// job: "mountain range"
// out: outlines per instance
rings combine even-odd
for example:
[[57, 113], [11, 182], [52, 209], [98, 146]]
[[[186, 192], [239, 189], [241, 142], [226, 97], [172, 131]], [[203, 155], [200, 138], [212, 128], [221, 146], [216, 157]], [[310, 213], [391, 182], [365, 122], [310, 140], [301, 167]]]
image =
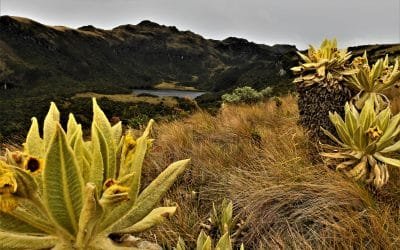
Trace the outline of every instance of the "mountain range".
[[240, 85], [249, 85], [259, 88], [269, 85], [287, 85], [291, 77], [288, 70], [296, 60], [296, 47], [291, 45], [277, 45], [271, 46], [253, 43], [244, 39], [231, 37], [221, 41], [206, 39], [190, 31], [180, 31], [175, 27], [169, 27], [149, 21], [143, 21], [136, 25], [122, 25], [110, 30], [100, 29], [89, 25], [76, 29], [60, 26], [48, 26], [22, 17], [1, 16], [0, 21], [0, 83], [16, 88], [50, 85], [55, 89], [65, 87], [69, 90], [75, 87], [80, 89], [83, 85], [102, 87], [111, 85], [119, 88], [137, 88], [150, 87], [162, 82], [172, 82], [209, 91], [224, 91]]

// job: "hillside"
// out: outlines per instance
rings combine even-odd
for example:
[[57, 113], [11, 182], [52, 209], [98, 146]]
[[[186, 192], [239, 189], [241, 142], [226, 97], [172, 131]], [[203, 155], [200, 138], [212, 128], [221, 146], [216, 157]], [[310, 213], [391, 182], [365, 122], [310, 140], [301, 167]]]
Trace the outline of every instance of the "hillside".
[[[28, 95], [36, 95], [41, 93], [39, 86], [47, 92], [46, 87], [51, 87], [53, 92], [65, 95], [87, 90], [110, 91], [110, 87], [119, 92], [133, 88], [150, 87], [163, 82], [172, 82], [214, 92], [225, 91], [245, 85], [261, 88], [268, 86], [275, 86], [278, 93], [285, 93], [291, 86], [292, 75], [288, 69], [297, 63], [296, 47], [289, 45], [277, 45], [271, 46], [253, 43], [244, 39], [231, 37], [221, 41], [206, 39], [190, 31], [181, 31], [174, 27], [169, 27], [148, 21], [143, 21], [136, 25], [122, 25], [109, 30], [100, 29], [89, 25], [76, 29], [60, 26], [48, 26], [22, 17], [0, 16], [0, 86], [18, 89]], [[400, 55], [400, 45], [368, 45], [349, 48], [357, 55], [366, 50], [370, 53], [372, 58], [388, 53], [393, 56]]]
[[[106, 96], [110, 94], [130, 94], [133, 88], [151, 88], [155, 86], [174, 86], [181, 88], [201, 89], [210, 92], [196, 100], [201, 107], [215, 107], [219, 103], [221, 95], [239, 86], [251, 86], [259, 90], [268, 86], [273, 87], [274, 95], [284, 94], [294, 89], [290, 67], [297, 64], [296, 46], [278, 45], [271, 46], [253, 43], [244, 39], [231, 37], [221, 41], [206, 39], [190, 31], [181, 31], [174, 27], [169, 27], [148, 21], [144, 21], [136, 25], [122, 25], [110, 30], [104, 30], [89, 25], [75, 29], [59, 26], [48, 26], [22, 17], [0, 16], [0, 142], [16, 136], [25, 135], [29, 126], [29, 119], [33, 116], [43, 118], [47, 111], [47, 106], [51, 100], [61, 104], [61, 108], [79, 114], [79, 122], [85, 123], [91, 115], [89, 111], [80, 108], [90, 101], [90, 97], [74, 98], [78, 96], [87, 96], [87, 93], [96, 93]], [[105, 98], [99, 102], [107, 104], [105, 110], [107, 115], [121, 118], [130, 125], [138, 126], [146, 122], [152, 116], [173, 118], [180, 117], [182, 108], [185, 114], [193, 109], [193, 105], [181, 99], [177, 108], [167, 105], [170, 101], [143, 98], [133, 102], [117, 102], [110, 99], [122, 99], [118, 96], [114, 98]], [[387, 53], [393, 56], [400, 55], [400, 45], [372, 45], [349, 48], [358, 55], [367, 49], [372, 59]]]
[[270, 46], [252, 43], [244, 39], [228, 38], [222, 41], [208, 40], [189, 31], [180, 31], [174, 27], [168, 27], [145, 20], [137, 25], [121, 25], [109, 31], [89, 26], [74, 29], [58, 26], [47, 26], [31, 20], [19, 17], [1, 16], [0, 21], [0, 66], [2, 70], [0, 77], [0, 83], [7, 83], [9, 87], [25, 89], [36, 86], [49, 85], [55, 89], [67, 87], [71, 92], [81, 88], [112, 86], [123, 88], [131, 88], [150, 87], [161, 82], [176, 82], [209, 91], [218, 91], [230, 89], [238, 85], [251, 85], [257, 87], [280, 84], [287, 87], [290, 80], [289, 74], [281, 75], [289, 69], [293, 61], [296, 47], [288, 45], [280, 45]]

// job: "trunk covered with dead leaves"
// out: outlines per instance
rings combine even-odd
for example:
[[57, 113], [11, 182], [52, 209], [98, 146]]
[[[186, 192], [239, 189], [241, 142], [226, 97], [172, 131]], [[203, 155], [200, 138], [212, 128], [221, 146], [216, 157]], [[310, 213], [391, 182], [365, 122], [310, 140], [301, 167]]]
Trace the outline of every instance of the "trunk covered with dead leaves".
[[343, 86], [339, 88], [332, 88], [316, 85], [306, 87], [296, 87], [299, 94], [298, 103], [300, 118], [299, 122], [309, 133], [310, 139], [315, 142], [327, 143], [331, 141], [322, 131], [320, 127], [326, 129], [336, 136], [336, 130], [329, 118], [329, 112], [336, 112], [343, 116], [345, 103], [352, 98], [352, 93], [348, 88]]

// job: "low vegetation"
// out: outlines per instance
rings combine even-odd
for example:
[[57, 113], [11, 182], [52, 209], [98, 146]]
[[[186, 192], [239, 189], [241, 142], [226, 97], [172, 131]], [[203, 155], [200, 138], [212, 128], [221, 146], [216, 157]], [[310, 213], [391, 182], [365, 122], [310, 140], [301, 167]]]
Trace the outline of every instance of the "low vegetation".
[[132, 94], [103, 94], [88, 92], [86, 93], [79, 93], [75, 95], [72, 99], [77, 98], [90, 98], [94, 97], [98, 99], [103, 98], [105, 98], [109, 100], [117, 102], [130, 103], [138, 103], [142, 102], [150, 104], [158, 104], [162, 103], [170, 107], [174, 107], [178, 105], [178, 103], [177, 98], [171, 97], [165, 97], [161, 98], [148, 96], [136, 96]]
[[166, 205], [173, 201], [178, 203], [179, 207], [175, 216], [169, 223], [152, 230], [147, 234], [148, 239], [155, 240], [166, 248], [176, 245], [177, 240], [180, 236], [190, 250], [196, 246], [197, 237], [212, 214], [212, 202], [218, 204], [225, 198], [233, 201], [233, 217], [236, 221], [233, 231], [238, 231], [239, 236], [233, 237], [234, 244], [238, 249], [243, 242], [246, 249], [294, 248], [311, 249], [358, 249], [362, 248], [379, 249], [398, 249], [400, 231], [398, 210], [400, 202], [398, 191], [400, 171], [396, 168], [388, 168], [391, 177], [387, 184], [377, 191], [333, 170], [324, 164], [322, 160], [311, 157], [315, 150], [303, 128], [297, 125], [298, 113], [295, 96], [282, 97], [283, 105], [278, 109], [273, 101], [251, 105], [227, 106], [215, 117], [205, 113], [198, 113], [184, 120], [156, 125], [154, 132], [157, 139], [149, 156], [152, 161], [146, 163], [144, 170], [145, 179], [150, 180], [160, 172], [166, 163], [191, 156], [194, 167], [188, 170], [168, 194], [161, 204]]
[[[30, 116], [36, 116], [39, 120], [43, 120], [47, 112], [49, 103], [52, 101], [56, 102], [61, 112], [61, 124], [66, 126], [68, 119], [68, 113], [73, 112], [78, 122], [82, 124], [84, 128], [90, 127], [92, 114], [91, 108], [91, 97], [97, 97], [99, 103], [108, 117], [122, 121], [125, 126], [129, 126], [136, 129], [146, 125], [149, 120], [153, 119], [157, 121], [165, 120], [169, 121], [183, 117], [185, 117], [197, 108], [193, 101], [188, 99], [171, 97], [164, 98], [146, 97], [137, 97], [127, 94], [100, 94], [89, 92], [85, 92], [72, 97], [57, 96], [19, 97], [0, 95], [0, 109], [2, 113], [0, 121], [0, 143], [17, 143], [22, 142], [30, 126]], [[84, 129], [84, 134], [87, 135], [88, 131]]]
[[259, 91], [256, 90], [251, 87], [247, 86], [243, 86], [245, 87], [241, 87], [234, 89], [232, 93], [229, 93], [222, 95], [222, 101], [227, 104], [238, 104], [242, 103], [249, 104], [256, 103], [260, 101], [266, 100], [268, 98], [272, 96], [273, 90], [271, 87], [266, 87], [266, 88]]

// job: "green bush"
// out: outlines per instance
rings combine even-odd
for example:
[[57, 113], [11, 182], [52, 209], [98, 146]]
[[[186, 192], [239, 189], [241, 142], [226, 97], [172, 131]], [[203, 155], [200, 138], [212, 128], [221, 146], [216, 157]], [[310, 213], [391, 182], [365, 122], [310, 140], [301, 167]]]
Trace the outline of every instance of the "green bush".
[[222, 99], [224, 103], [229, 103], [233, 104], [244, 103], [249, 104], [256, 103], [262, 100], [264, 100], [270, 97], [272, 93], [272, 89], [271, 87], [267, 87], [259, 92], [251, 87], [247, 86], [243, 86], [245, 87], [237, 88], [230, 94], [226, 94], [222, 95]]

